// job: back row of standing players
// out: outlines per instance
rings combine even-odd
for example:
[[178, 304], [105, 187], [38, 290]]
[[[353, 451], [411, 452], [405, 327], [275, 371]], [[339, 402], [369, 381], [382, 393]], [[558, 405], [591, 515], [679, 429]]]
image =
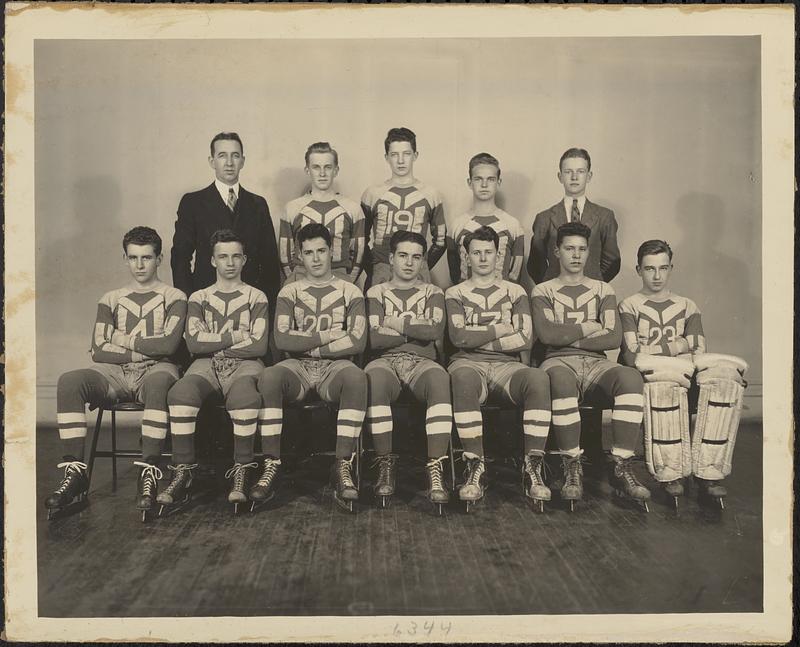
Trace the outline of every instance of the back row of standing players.
[[[690, 439], [684, 393], [695, 370], [736, 385], [724, 405], [738, 412], [744, 363], [716, 355], [703, 365], [693, 359], [706, 351], [700, 316], [693, 302], [668, 292], [672, 253], [664, 241], [647, 241], [639, 250], [637, 267], [644, 289], [622, 303], [620, 318], [610, 280], [620, 269], [614, 214], [585, 200], [585, 187], [591, 176], [589, 154], [576, 148], [563, 155], [558, 175], [567, 192], [564, 200], [536, 217], [529, 270], [538, 282], [531, 299], [516, 282], [523, 262], [523, 237], [517, 221], [494, 205], [501, 172], [496, 158], [482, 153], [469, 162], [474, 205], [446, 237], [441, 201], [412, 176], [417, 144], [408, 129], [392, 129], [385, 144], [393, 179], [364, 193], [364, 210], [332, 192], [339, 159], [327, 144], [312, 144], [305, 156], [312, 192], [287, 206], [279, 242], [284, 288], [272, 299], [268, 250], [259, 249], [259, 229], [271, 229], [271, 222], [246, 217], [267, 203], [237, 185], [244, 158], [240, 139], [226, 132], [212, 139], [210, 161], [217, 179], [207, 190], [183, 196], [171, 256], [176, 287], [189, 280], [191, 297], [158, 281], [162, 241], [152, 229], [138, 226], [122, 242], [134, 282], [130, 287], [108, 293], [100, 301], [93, 339], [91, 368], [65, 373], [58, 384], [58, 425], [64, 448], [64, 480], [45, 503], [49, 510], [60, 509], [89, 490], [84, 457], [87, 406], [134, 400], [144, 403], [138, 505], [144, 516], [156, 500], [164, 507], [187, 499], [195, 467], [194, 432], [199, 406], [214, 393], [223, 396], [234, 426], [234, 453], [229, 500], [236, 505], [271, 499], [279, 468], [284, 403], [304, 400], [312, 393], [338, 405], [336, 459], [332, 473], [337, 501], [350, 508], [359, 495], [351, 471], [356, 442], [366, 416], [378, 460], [375, 493], [383, 502], [394, 493], [396, 456], [392, 454], [392, 404], [405, 388], [426, 406], [428, 497], [439, 506], [449, 501], [442, 476], [453, 421], [464, 449], [465, 477], [458, 496], [468, 504], [484, 497], [485, 477], [480, 406], [492, 397], [522, 409], [524, 440], [523, 482], [526, 495], [541, 504], [552, 496], [541, 475], [545, 444], [551, 430], [564, 467], [560, 496], [571, 503], [582, 498], [579, 402], [593, 402], [613, 409], [609, 480], [617, 491], [645, 505], [651, 494], [630, 469], [643, 417], [643, 375], [660, 388], [656, 419], [645, 418], [648, 466], [675, 498], [682, 492], [681, 478], [694, 472], [703, 491], [719, 497], [724, 491], [718, 482], [728, 473], [736, 429], [729, 418]], [[445, 294], [430, 282], [429, 271], [447, 249], [454, 284]], [[159, 460], [168, 429], [173, 437], [173, 478], [161, 492]], [[181, 378], [174, 357], [184, 331], [193, 361]], [[275, 321], [274, 345], [289, 358], [265, 368], [271, 321]], [[355, 283], [369, 251], [367, 305]], [[546, 351], [539, 368], [529, 365], [534, 332]], [[446, 372], [440, 361], [445, 318], [452, 348]], [[369, 362], [363, 372], [351, 360], [365, 350], [369, 339]], [[625, 367], [609, 361], [604, 352], [621, 347]], [[255, 433], [262, 439], [263, 463], [254, 461]], [[183, 263], [190, 246], [195, 259], [193, 272]], [[647, 363], [656, 355], [677, 362]]]

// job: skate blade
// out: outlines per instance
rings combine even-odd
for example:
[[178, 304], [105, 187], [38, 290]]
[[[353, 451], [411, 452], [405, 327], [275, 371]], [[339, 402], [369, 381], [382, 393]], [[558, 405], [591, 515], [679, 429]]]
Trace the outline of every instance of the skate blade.
[[354, 506], [354, 501], [350, 500], [346, 500], [339, 497], [338, 495], [334, 494], [334, 499], [339, 507], [346, 511], [350, 513], [355, 513]]
[[47, 518], [48, 521], [54, 521], [81, 512], [87, 508], [89, 502], [87, 493], [79, 496], [69, 503], [64, 506], [55, 508], [47, 508], [48, 513]]
[[192, 500], [192, 495], [190, 494], [180, 501], [167, 504], [159, 504], [160, 506], [158, 517], [167, 517], [178, 512], [189, 505]]

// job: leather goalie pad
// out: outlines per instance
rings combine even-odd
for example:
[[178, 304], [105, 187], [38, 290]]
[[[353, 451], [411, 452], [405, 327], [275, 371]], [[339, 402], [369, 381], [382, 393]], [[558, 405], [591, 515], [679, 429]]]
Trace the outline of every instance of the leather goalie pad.
[[673, 382], [646, 382], [644, 386], [644, 445], [647, 467], [657, 482], [667, 482], [691, 475], [692, 471], [692, 459], [687, 396], [687, 389]]
[[635, 367], [641, 372], [645, 383], [670, 382], [689, 388], [691, 378], [695, 371], [695, 367], [691, 359], [685, 356], [679, 357], [658, 356], [638, 353], [635, 359]]
[[732, 369], [739, 375], [740, 380], [704, 375], [713, 369], [709, 369], [700, 372], [697, 379], [700, 388], [697, 414], [692, 442], [692, 462], [694, 474], [701, 478], [709, 480], [720, 480], [731, 473], [732, 459], [742, 406], [744, 387], [741, 382], [741, 376], [736, 369]]

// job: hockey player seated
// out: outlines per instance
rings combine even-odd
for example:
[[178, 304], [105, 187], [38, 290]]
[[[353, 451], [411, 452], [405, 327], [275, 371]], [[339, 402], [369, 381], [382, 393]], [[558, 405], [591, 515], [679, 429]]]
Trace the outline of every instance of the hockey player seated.
[[367, 417], [377, 458], [378, 473], [374, 493], [383, 503], [394, 494], [396, 456], [391, 453], [393, 425], [391, 404], [399, 398], [403, 390], [410, 392], [415, 400], [425, 403], [426, 413], [428, 496], [431, 502], [440, 506], [448, 502], [449, 496], [443, 484], [443, 461], [446, 457], [452, 425], [452, 408], [450, 398], [450, 378], [442, 366], [436, 362], [437, 352], [435, 342], [442, 338], [444, 329], [444, 294], [439, 288], [419, 278], [420, 268], [425, 259], [427, 244], [425, 238], [419, 233], [401, 230], [391, 236], [389, 261], [391, 276], [389, 281], [372, 287], [367, 294], [367, 307], [372, 361], [365, 367], [369, 388]]
[[211, 262], [216, 272], [216, 282], [210, 287], [196, 291], [189, 298], [186, 328], [186, 339], [193, 361], [186, 373], [170, 390], [168, 397], [173, 450], [173, 478], [167, 488], [158, 495], [157, 501], [166, 507], [189, 499], [193, 469], [197, 467], [195, 449], [195, 429], [198, 412], [205, 400], [214, 395], [223, 399], [233, 424], [234, 444], [234, 465], [225, 475], [234, 481], [228, 499], [236, 507], [247, 500], [246, 492], [248, 477], [257, 466], [254, 460], [254, 442], [260, 406], [260, 396], [256, 387], [256, 381], [264, 366], [261, 358], [266, 354], [268, 345], [268, 302], [265, 293], [241, 281], [242, 270], [247, 260], [245, 244], [238, 234], [230, 230], [219, 230], [212, 235], [210, 245], [213, 251]]
[[544, 484], [542, 477], [542, 463], [551, 415], [549, 382], [544, 372], [520, 361], [530, 351], [533, 335], [529, 300], [520, 285], [497, 278], [496, 269], [499, 236], [491, 227], [483, 226], [466, 235], [463, 240], [470, 277], [463, 282], [448, 289], [445, 295], [449, 337], [457, 350], [452, 356], [447, 370], [451, 374], [454, 417], [466, 464], [465, 482], [459, 491], [459, 498], [468, 505], [483, 498], [485, 487], [485, 469], [481, 405], [490, 399], [513, 405], [522, 409], [524, 438], [523, 478], [526, 495], [538, 502], [540, 508], [550, 497], [550, 491]]
[[[707, 353], [700, 312], [694, 301], [673, 293], [669, 287], [673, 266], [673, 251], [663, 240], [648, 240], [637, 251], [637, 271], [642, 281], [642, 289], [620, 303], [620, 315], [623, 331], [620, 361], [641, 371], [645, 382], [644, 400], [645, 446], [648, 469], [676, 503], [684, 492], [683, 479], [693, 473], [701, 496], [708, 496], [721, 502], [727, 491], [721, 481], [730, 473], [744, 386], [743, 374], [748, 365], [740, 358]], [[691, 384], [699, 387], [698, 413], [693, 436], [690, 436], [687, 391]]]
[[549, 374], [552, 399], [552, 427], [557, 447], [561, 455], [564, 475], [561, 497], [573, 506], [583, 493], [580, 440], [581, 424], [579, 402], [594, 404], [612, 408], [612, 446], [609, 467], [609, 481], [617, 493], [641, 503], [646, 508], [651, 492], [636, 479], [631, 466], [642, 420], [643, 386], [641, 376], [637, 370], [621, 366], [607, 359], [605, 352], [619, 347], [621, 336], [615, 293], [608, 283], [586, 277], [584, 269], [588, 255], [589, 228], [578, 221], [562, 224], [557, 230], [555, 254], [560, 266], [559, 277], [537, 284], [532, 293], [533, 320], [536, 333], [545, 346], [545, 360], [540, 367]]
[[264, 370], [258, 380], [263, 406], [259, 421], [265, 458], [261, 477], [250, 492], [251, 500], [262, 503], [273, 496], [275, 479], [280, 465], [281, 438], [284, 402], [301, 402], [315, 392], [324, 401], [338, 406], [336, 429], [336, 459], [333, 472], [336, 501], [350, 510], [359, 496], [352, 472], [352, 464], [365, 414], [367, 395], [366, 375], [351, 360], [364, 350], [366, 342], [366, 322], [364, 298], [359, 288], [348, 281], [335, 276], [331, 269], [331, 234], [323, 224], [311, 223], [301, 228], [297, 236], [297, 245], [306, 276], [284, 286], [279, 293], [276, 307], [275, 342], [278, 349], [289, 354], [290, 358]]
[[186, 313], [186, 296], [180, 291], [161, 282], [157, 274], [162, 258], [162, 241], [156, 231], [148, 227], [136, 227], [125, 234], [122, 242], [124, 259], [133, 280], [124, 287], [107, 293], [99, 300], [91, 347], [92, 367], [67, 372], [59, 377], [57, 389], [57, 414], [59, 433], [63, 449], [63, 461], [57, 466], [65, 469], [63, 481], [45, 503], [50, 512], [67, 506], [76, 498], [83, 498], [88, 490], [87, 466], [84, 461], [87, 426], [85, 410], [87, 404], [92, 408], [124, 402], [137, 402], [144, 405], [141, 427], [142, 441], [142, 459], [134, 463], [141, 468], [138, 484], [137, 507], [145, 516], [154, 501], [161, 472], [158, 465], [167, 431], [167, 392], [180, 376], [173, 356], [180, 345]]

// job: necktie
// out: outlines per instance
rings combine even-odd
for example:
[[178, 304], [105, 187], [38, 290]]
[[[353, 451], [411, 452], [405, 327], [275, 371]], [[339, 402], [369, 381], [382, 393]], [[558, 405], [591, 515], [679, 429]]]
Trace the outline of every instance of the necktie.
[[227, 204], [228, 208], [234, 213], [237, 200], [236, 195], [233, 188], [229, 188]]
[[578, 199], [573, 199], [570, 218], [571, 222], [580, 222], [580, 212], [578, 206]]

